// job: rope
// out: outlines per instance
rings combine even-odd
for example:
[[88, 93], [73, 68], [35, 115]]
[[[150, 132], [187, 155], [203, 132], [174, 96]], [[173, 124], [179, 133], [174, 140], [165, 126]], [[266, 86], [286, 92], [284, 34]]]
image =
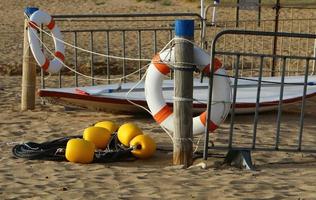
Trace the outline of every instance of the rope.
[[24, 158], [34, 160], [32, 159], [43, 160], [48, 160], [61, 161], [65, 160], [64, 152], [60, 149], [65, 149], [67, 143], [69, 139], [78, 137], [79, 136], [76, 136], [72, 137], [66, 137], [57, 139], [50, 142], [39, 143], [31, 142], [15, 145], [12, 150], [13, 155], [18, 158]]
[[[12, 149], [12, 154], [17, 158], [21, 158], [33, 160], [39, 160], [62, 161], [66, 161], [65, 152], [66, 147], [67, 143], [70, 139], [77, 138], [82, 138], [82, 136], [72, 136], [68, 137], [64, 137], [52, 141], [40, 143], [30, 142], [15, 145]], [[99, 163], [103, 163], [121, 161], [135, 160], [135, 158], [131, 152], [134, 148], [126, 148], [121, 145], [118, 140], [117, 134], [113, 134], [108, 145], [107, 145], [106, 149], [102, 151], [98, 150], [95, 151], [94, 158], [93, 162]]]

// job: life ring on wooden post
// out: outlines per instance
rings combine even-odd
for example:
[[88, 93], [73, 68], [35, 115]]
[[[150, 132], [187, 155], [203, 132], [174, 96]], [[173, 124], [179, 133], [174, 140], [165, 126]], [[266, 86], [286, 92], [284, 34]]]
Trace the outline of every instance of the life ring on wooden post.
[[[164, 76], [170, 72], [170, 67], [167, 63], [174, 63], [174, 49], [172, 48], [164, 51], [159, 54], [155, 55], [148, 69], [145, 81], [145, 95], [148, 106], [156, 122], [170, 131], [174, 132], [173, 115], [172, 108], [168, 106], [163, 97], [162, 85]], [[226, 76], [226, 72], [222, 67], [222, 63], [216, 57], [214, 61], [215, 65], [215, 73], [223, 76], [214, 76], [213, 83], [213, 101], [211, 109], [210, 125], [209, 130], [212, 132], [217, 129], [221, 122], [224, 121], [229, 112], [231, 104], [231, 94], [230, 79]], [[210, 56], [205, 51], [198, 47], [194, 47], [193, 63], [195, 63], [198, 69], [204, 72], [209, 72], [210, 66]], [[204, 133], [206, 124], [206, 111], [198, 116], [193, 118], [193, 134], [196, 135]]]
[[[48, 14], [40, 10], [35, 11], [30, 17], [28, 33], [28, 37], [30, 45], [31, 50], [35, 59], [39, 66], [40, 66], [46, 71], [50, 73], [54, 73], [59, 72], [61, 68], [65, 58], [64, 53], [65, 55], [65, 49], [64, 45], [61, 41], [62, 39], [62, 35], [60, 29], [56, 25], [54, 19]], [[39, 37], [37, 33], [38, 28], [43, 24], [50, 30], [54, 42], [55, 48], [55, 58], [51, 61], [46, 57], [41, 49]]]

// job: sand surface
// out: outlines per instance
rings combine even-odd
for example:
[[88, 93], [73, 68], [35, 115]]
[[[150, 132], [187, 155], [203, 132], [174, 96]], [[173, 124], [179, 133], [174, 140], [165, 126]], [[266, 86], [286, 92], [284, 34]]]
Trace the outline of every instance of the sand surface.
[[[20, 77], [1, 77], [0, 103], [1, 157], [0, 195], [1, 199], [119, 199], [131, 198], [146, 199], [152, 198], [165, 199], [272, 199], [315, 199], [316, 182], [316, 154], [304, 153], [281, 153], [259, 152], [253, 153], [253, 159], [258, 171], [253, 172], [225, 166], [220, 166], [225, 152], [211, 151], [212, 155], [207, 162], [207, 169], [202, 169], [198, 167], [187, 169], [172, 165], [172, 153], [158, 151], [152, 159], [127, 162], [83, 165], [66, 162], [40, 161], [34, 161], [12, 158], [11, 149], [13, 144], [27, 141], [42, 142], [65, 136], [81, 134], [84, 128], [96, 122], [103, 120], [112, 120], [120, 124], [127, 122], [135, 122], [147, 133], [153, 137], [161, 148], [171, 148], [172, 144], [168, 137], [148, 115], [121, 115], [80, 110], [74, 111], [65, 111], [63, 107], [54, 105], [41, 105], [38, 98], [35, 111], [20, 112]], [[266, 141], [269, 145], [273, 144], [274, 113], [262, 114], [262, 123], [258, 128], [259, 142]], [[252, 129], [252, 116], [238, 116], [236, 123], [236, 145], [247, 141], [239, 138], [250, 138]], [[295, 137], [297, 130], [297, 115], [290, 112], [285, 115], [282, 125], [283, 129], [282, 145], [290, 144], [291, 140], [289, 135]], [[306, 118], [306, 127], [304, 141], [308, 143], [311, 147], [315, 147], [315, 112], [310, 112]], [[216, 145], [226, 141], [220, 137], [226, 137], [229, 124], [227, 121], [212, 137]], [[194, 164], [199, 164], [202, 160], [196, 160]], [[315, 109], [315, 104], [311, 104]]]
[[[0, 199], [250, 199], [316, 199], [316, 155], [311, 153], [253, 152], [253, 160], [258, 171], [241, 170], [233, 167], [220, 165], [226, 152], [222, 151], [211, 151], [212, 155], [207, 161], [207, 168], [203, 169], [197, 166], [187, 169], [172, 165], [172, 153], [158, 151], [152, 159], [127, 162], [82, 165], [65, 162], [39, 161], [16, 159], [12, 156], [11, 150], [14, 144], [28, 141], [41, 142], [55, 139], [60, 137], [81, 134], [83, 129], [94, 123], [104, 120], [112, 120], [119, 124], [127, 122], [135, 122], [146, 133], [151, 135], [160, 147], [171, 149], [172, 144], [169, 138], [150, 116], [143, 114], [133, 115], [115, 114], [82, 110], [65, 111], [64, 107], [55, 105], [42, 105], [41, 100], [37, 98], [35, 110], [20, 112], [21, 76], [0, 76], [0, 173]], [[183, 4], [179, 1], [174, 1], [173, 6], [162, 6], [158, 3], [137, 3], [131, 0], [87, 1], [79, 0], [71, 1], [63, 6], [59, 5], [65, 1], [23, 1], [2, 1], [0, 5], [13, 12], [1, 12], [0, 16], [3, 20], [1, 36], [1, 74], [19, 74], [21, 65], [22, 53], [23, 8], [27, 6], [38, 6], [52, 13], [63, 14], [67, 11], [73, 14], [80, 13], [131, 12], [140, 10], [157, 12], [168, 11], [184, 11], [200, 12], [197, 4], [187, 3]], [[281, 147], [293, 147], [297, 141], [297, 137], [299, 118], [299, 107], [293, 107], [282, 116]], [[266, 145], [273, 147], [275, 135], [275, 112], [261, 114], [258, 129], [258, 144], [262, 146]], [[309, 101], [305, 118], [305, 125], [303, 141], [304, 148], [315, 148], [316, 140], [315, 101]], [[253, 116], [244, 116], [237, 116], [236, 122], [234, 144], [239, 145], [251, 143]], [[229, 127], [228, 119], [223, 125], [211, 138], [217, 146], [227, 142]], [[199, 159], [193, 163], [198, 164], [203, 161]], [[201, 141], [199, 149], [204, 145]], [[75, 7], [80, 4], [79, 10]]]

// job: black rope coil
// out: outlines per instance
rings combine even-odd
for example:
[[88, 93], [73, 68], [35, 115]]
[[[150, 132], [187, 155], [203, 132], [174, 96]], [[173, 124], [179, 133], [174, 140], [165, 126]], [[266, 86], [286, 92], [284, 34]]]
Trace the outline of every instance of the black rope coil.
[[[66, 161], [65, 152], [67, 143], [70, 139], [77, 138], [82, 138], [82, 136], [71, 136], [67, 137], [64, 137], [50, 141], [41, 143], [29, 142], [24, 143], [16, 145], [12, 148], [12, 152], [15, 158], [22, 158], [32, 160], [38, 160], [61, 161]], [[100, 163], [114, 162], [121, 161], [130, 161], [136, 159], [131, 152], [134, 148], [126, 148], [118, 141], [117, 134], [113, 134], [110, 139], [109, 143], [104, 150], [96, 150], [94, 156], [93, 162]]]

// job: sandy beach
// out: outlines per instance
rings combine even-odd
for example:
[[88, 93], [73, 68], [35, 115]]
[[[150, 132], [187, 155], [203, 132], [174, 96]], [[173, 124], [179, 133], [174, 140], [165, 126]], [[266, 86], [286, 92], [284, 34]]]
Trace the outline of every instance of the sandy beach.
[[[112, 120], [120, 124], [127, 122], [134, 122], [140, 126], [144, 132], [149, 134], [154, 138], [159, 146], [170, 149], [173, 145], [168, 137], [148, 115], [115, 115], [107, 113], [84, 111], [65, 111], [63, 106], [41, 105], [38, 98], [35, 111], [20, 112], [20, 85], [16, 83], [21, 81], [20, 77], [2, 77], [1, 79], [1, 111], [0, 115], [1, 121], [0, 125], [1, 129], [1, 174], [0, 199], [123, 199], [127, 198], [148, 199], [154, 198], [159, 199], [260, 199], [315, 199], [316, 155], [307, 153], [283, 153], [259, 152], [253, 153], [253, 159], [258, 171], [253, 172], [219, 165], [223, 160], [225, 153], [216, 151], [207, 161], [207, 170], [200, 167], [193, 167], [189, 169], [183, 169], [177, 166], [172, 166], [172, 153], [158, 151], [152, 159], [102, 164], [92, 164], [86, 165], [61, 162], [14, 159], [10, 151], [14, 144], [28, 141], [41, 142], [55, 139], [60, 137], [81, 134], [84, 128], [98, 121], [105, 120]], [[237, 127], [247, 132], [251, 131], [251, 123], [246, 115], [237, 120]], [[315, 142], [315, 123], [307, 120], [311, 127], [307, 133], [310, 139]], [[298, 120], [292, 117], [287, 117], [284, 126], [289, 126]], [[220, 134], [230, 124], [226, 123], [216, 134]], [[267, 126], [261, 126], [260, 131], [264, 133]], [[269, 123], [269, 114], [263, 120]], [[196, 160], [194, 164], [198, 164], [202, 160]], [[314, 120], [315, 113], [309, 117]]]
[[[15, 159], [10, 151], [15, 144], [29, 141], [38, 142], [43, 142], [66, 136], [80, 135], [85, 128], [99, 121], [109, 120], [121, 125], [126, 122], [134, 122], [146, 133], [153, 137], [159, 147], [166, 149], [172, 149], [172, 143], [168, 136], [148, 114], [125, 115], [74, 109], [66, 111], [63, 106], [47, 104], [43, 105], [40, 98], [36, 98], [36, 110], [20, 112], [21, 90], [21, 71], [23, 32], [23, 8], [27, 6], [37, 6], [51, 13], [65, 13], [67, 8], [71, 14], [80, 13], [135, 12], [139, 10], [160, 12], [173, 10], [199, 12], [198, 3], [185, 2], [182, 6], [181, 1], [173, 1], [172, 6], [162, 6], [157, 2], [153, 3], [139, 2], [132, 0], [123, 0], [118, 3], [114, 0], [108, 0], [88, 1], [78, 0], [67, 3], [63, 1], [21, 1], [13, 0], [0, 3], [0, 4], [13, 12], [8, 13], [1, 12], [0, 17], [7, 23], [1, 23], [0, 28], [8, 27], [5, 33], [0, 33], [1, 45], [0, 102], [0, 199], [246, 199], [250, 200], [255, 199], [316, 199], [316, 154], [306, 153], [272, 152], [253, 152], [253, 161], [258, 171], [242, 170], [234, 167], [221, 165], [225, 155], [226, 151], [210, 151], [210, 157], [206, 162], [201, 159], [196, 159], [193, 166], [188, 169], [172, 165], [172, 151], [157, 151], [153, 158], [142, 160], [101, 164], [77, 164], [66, 162], [61, 162]], [[297, 138], [299, 118], [299, 107], [293, 107], [284, 112], [282, 120], [281, 146], [293, 146]], [[307, 102], [303, 143], [307, 147], [314, 148], [316, 143], [316, 108], [316, 99]], [[258, 143], [273, 145], [275, 130], [275, 111], [261, 114], [258, 129]], [[250, 143], [252, 131], [253, 115], [242, 115], [236, 117], [236, 137], [233, 141], [237, 144]], [[217, 144], [226, 143], [229, 126], [229, 119], [210, 138]], [[204, 170], [198, 165], [204, 161], [208, 166]], [[82, 5], [79, 10], [74, 8], [76, 4]], [[199, 145], [199, 151], [203, 146], [203, 141]], [[40, 86], [39, 76], [36, 85]], [[115, 9], [109, 9], [115, 4]], [[59, 6], [62, 2], [65, 6]], [[19, 32], [13, 34], [9, 32]]]

